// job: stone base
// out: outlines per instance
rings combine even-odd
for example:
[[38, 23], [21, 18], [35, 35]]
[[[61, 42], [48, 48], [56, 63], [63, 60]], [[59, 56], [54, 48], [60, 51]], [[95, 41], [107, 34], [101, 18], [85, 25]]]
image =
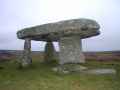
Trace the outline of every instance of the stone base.
[[25, 59], [23, 59], [21, 64], [23, 68], [24, 67], [28, 67], [31, 66], [32, 62], [32, 59], [23, 60]]
[[62, 65], [54, 68], [52, 70], [56, 72], [61, 73], [67, 74], [73, 72], [80, 72], [88, 69], [87, 68], [87, 67], [82, 66], [79, 64], [64, 64], [66, 65]]

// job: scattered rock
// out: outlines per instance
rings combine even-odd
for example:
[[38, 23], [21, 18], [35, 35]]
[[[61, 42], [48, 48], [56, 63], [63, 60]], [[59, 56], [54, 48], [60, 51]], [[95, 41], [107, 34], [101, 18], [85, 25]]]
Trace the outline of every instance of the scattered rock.
[[91, 69], [89, 70], [83, 71], [84, 73], [91, 74], [116, 74], [116, 70], [114, 69]]
[[78, 64], [68, 64], [64, 65], [57, 67], [52, 68], [52, 71], [57, 72], [58, 72], [62, 73], [67, 74], [71, 72], [80, 72], [88, 69], [87, 68], [87, 67], [82, 66]]

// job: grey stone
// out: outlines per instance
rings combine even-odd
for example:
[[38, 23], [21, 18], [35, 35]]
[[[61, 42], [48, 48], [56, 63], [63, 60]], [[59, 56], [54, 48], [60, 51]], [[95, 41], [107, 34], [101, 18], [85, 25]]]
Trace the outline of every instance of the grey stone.
[[56, 67], [55, 67], [51, 69], [53, 70], [51, 71], [58, 72], [58, 68]]
[[82, 71], [85, 73], [90, 74], [116, 74], [116, 70], [114, 69], [107, 69], [103, 68], [105, 69], [91, 69], [86, 71]]
[[88, 68], [81, 65], [77, 64], [65, 64], [60, 67], [65, 71], [74, 72], [78, 72], [83, 71], [87, 69]]
[[55, 61], [56, 57], [55, 59], [55, 54], [56, 52], [53, 45], [52, 41], [47, 41], [45, 48], [45, 52], [44, 61], [45, 63], [49, 63], [53, 61]]
[[[54, 54], [53, 56], [54, 51], [53, 47], [51, 43], [53, 40], [54, 41], [58, 41], [59, 43], [60, 49], [59, 60], [59, 64], [64, 67], [61, 67], [59, 69], [59, 71], [62, 71], [66, 73], [66, 72], [67, 71], [63, 69], [67, 69], [66, 66], [64, 66], [64, 64], [68, 64], [69, 69], [67, 72], [68, 73], [68, 71], [79, 71], [81, 69], [77, 66], [76, 65], [80, 63], [84, 63], [85, 62], [85, 58], [82, 52], [81, 39], [82, 39], [98, 35], [100, 34], [100, 30], [99, 32], [100, 27], [98, 23], [96, 21], [88, 19], [74, 19], [70, 20], [61, 21], [54, 23], [50, 23], [37, 26], [29, 28], [22, 29], [22, 30], [17, 32], [17, 37], [20, 39], [25, 39], [25, 43], [24, 54], [23, 65], [27, 65], [27, 64], [31, 63], [30, 50], [30, 44], [29, 39], [39, 41], [47, 41], [47, 43], [45, 53], [46, 51], [46, 61], [52, 60], [54, 56]], [[73, 66], [69, 65], [71, 64], [75, 64]], [[26, 44], [27, 42], [29, 44]], [[48, 41], [52, 41], [49, 42]]]
[[32, 61], [31, 54], [31, 40], [28, 38], [26, 38], [24, 44], [24, 49], [22, 58], [21, 63], [22, 67], [26, 67], [30, 65], [31, 65]]
[[85, 62], [85, 58], [82, 52], [81, 48], [82, 46], [81, 47], [81, 42], [80, 37], [76, 35], [77, 36], [66, 37], [62, 37], [59, 42], [60, 48], [59, 59], [60, 57], [59, 62], [60, 64], [73, 63], [84, 63]]
[[64, 68], [59, 67], [55, 67], [51, 69], [53, 70], [51, 71], [57, 72], [63, 74], [69, 74], [71, 72], [67, 70], [62, 69]]
[[32, 39], [32, 40], [45, 41], [49, 40], [54, 41], [58, 41], [61, 37], [74, 35], [78, 35], [82, 38], [85, 38], [98, 35], [99, 34], [100, 34], [99, 30], [100, 26], [99, 25], [96, 21], [88, 19], [72, 19], [74, 20], [69, 20], [61, 21], [54, 23], [50, 23], [37, 26], [29, 28], [26, 28], [22, 30], [17, 32], [17, 37], [20, 39], [25, 39], [27, 37], [28, 39], [28, 37]]
[[53, 71], [55, 72], [59, 72], [65, 74], [67, 74], [73, 72], [81, 72], [87, 70], [88, 68], [79, 64], [63, 64], [65, 65], [61, 65], [57, 67], [52, 68]]

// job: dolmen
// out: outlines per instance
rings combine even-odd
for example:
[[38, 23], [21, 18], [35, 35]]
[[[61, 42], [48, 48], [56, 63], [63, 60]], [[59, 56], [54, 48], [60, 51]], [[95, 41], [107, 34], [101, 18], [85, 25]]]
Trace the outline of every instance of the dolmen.
[[[89, 19], [82, 18], [80, 19], [76, 19], [60, 21], [59, 22], [51, 23], [40, 25], [33, 27], [23, 29], [17, 32], [17, 37], [20, 39], [25, 39], [24, 46], [23, 56], [21, 60], [21, 64], [24, 68], [24, 66], [28, 66], [32, 63], [31, 54], [31, 40], [39, 41], [43, 41], [47, 42], [45, 49], [51, 47], [52, 48], [50, 52], [50, 53], [54, 53], [54, 51], [53, 47], [52, 42], [55, 42], [54, 41], [59, 43], [59, 49], [60, 47], [59, 56], [59, 65], [61, 69], [61, 70], [66, 69], [65, 66], [68, 65], [67, 68], [69, 65], [71, 69], [73, 67], [80, 64], [81, 63], [85, 63], [85, 58], [82, 52], [82, 44], [81, 40], [87, 38], [101, 34], [100, 33], [99, 28], [100, 30], [100, 26], [96, 21]], [[48, 57], [48, 59], [54, 56], [52, 55], [54, 54], [50, 54]], [[74, 69], [70, 70], [72, 71], [76, 70]], [[49, 50], [48, 51], [49, 53]]]

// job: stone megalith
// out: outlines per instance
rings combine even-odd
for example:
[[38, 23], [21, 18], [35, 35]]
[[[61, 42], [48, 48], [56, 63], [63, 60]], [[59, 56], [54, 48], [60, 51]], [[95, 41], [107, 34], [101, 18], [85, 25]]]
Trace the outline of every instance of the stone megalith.
[[31, 38], [31, 40], [42, 41], [55, 41], [59, 42], [60, 51], [59, 54], [59, 62], [60, 66], [62, 66], [66, 64], [74, 64], [74, 65], [78, 64], [83, 63], [85, 62], [85, 58], [82, 52], [82, 45], [81, 40], [87, 38], [101, 34], [100, 33], [99, 28], [100, 30], [100, 26], [96, 21], [89, 19], [81, 18], [83, 19], [76, 19], [61, 21], [55, 23], [51, 23], [40, 25], [34, 27], [28, 28], [23, 29], [17, 32], [17, 36], [20, 40], [21, 39]]
[[56, 54], [52, 41], [47, 41], [46, 46], [45, 44], [45, 48], [44, 61], [46, 63], [50, 63], [54, 61], [55, 59], [55, 52]]
[[80, 37], [76, 35], [77, 36], [67, 37], [63, 37], [59, 40], [60, 52], [59, 51], [60, 59], [60, 64], [71, 63], [75, 64], [80, 63], [84, 63], [85, 62], [85, 58], [82, 52], [81, 47], [81, 42]]
[[21, 64], [23, 67], [27, 67], [32, 64], [31, 51], [31, 42], [30, 38], [26, 38], [24, 44], [24, 49], [22, 58], [21, 63]]

